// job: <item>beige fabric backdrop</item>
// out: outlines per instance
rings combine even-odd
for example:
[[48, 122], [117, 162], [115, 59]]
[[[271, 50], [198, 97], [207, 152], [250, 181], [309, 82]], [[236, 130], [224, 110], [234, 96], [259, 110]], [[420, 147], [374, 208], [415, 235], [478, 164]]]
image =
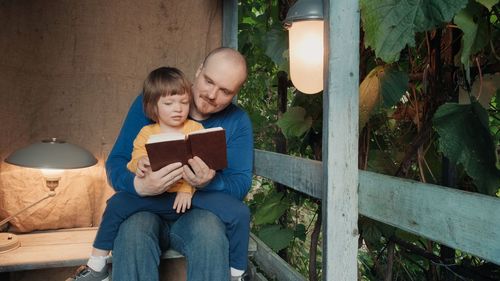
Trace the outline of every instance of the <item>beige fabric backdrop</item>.
[[51, 137], [57, 137], [89, 149], [99, 160], [99, 165], [85, 171], [68, 173], [62, 179], [55, 198], [49, 199], [13, 221], [19, 231], [38, 229], [95, 225], [99, 223], [105, 200], [113, 191], [107, 186], [103, 164], [115, 140], [129, 106], [140, 90], [147, 73], [154, 68], [165, 65], [177, 66], [191, 78], [206, 53], [221, 44], [221, 10], [222, 0], [144, 0], [140, 1], [130, 0], [72, 0], [5, 0], [0, 2], [0, 113], [0, 211], [1, 219], [43, 196], [47, 190], [39, 173], [4, 164], [3, 160], [14, 150], [30, 143]]

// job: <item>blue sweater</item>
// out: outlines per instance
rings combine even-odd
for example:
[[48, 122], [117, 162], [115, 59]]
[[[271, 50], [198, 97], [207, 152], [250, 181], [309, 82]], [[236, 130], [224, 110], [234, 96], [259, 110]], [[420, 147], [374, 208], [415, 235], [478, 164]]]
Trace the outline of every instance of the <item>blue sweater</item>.
[[[231, 103], [226, 109], [213, 115], [209, 118], [201, 121], [195, 120], [201, 123], [206, 128], [222, 126], [226, 131], [227, 154], [228, 166], [226, 169], [217, 172], [216, 175], [209, 184], [200, 190], [215, 191], [222, 191], [241, 200], [245, 197], [248, 192], [251, 185], [253, 164], [253, 135], [251, 122], [247, 114], [242, 109]], [[130, 161], [133, 148], [133, 142], [142, 127], [153, 122], [145, 116], [142, 104], [142, 93], [135, 100], [131, 106], [115, 144], [106, 162], [106, 169], [109, 183], [117, 191], [124, 191], [136, 194], [133, 182], [135, 174], [130, 172], [125, 165]]]

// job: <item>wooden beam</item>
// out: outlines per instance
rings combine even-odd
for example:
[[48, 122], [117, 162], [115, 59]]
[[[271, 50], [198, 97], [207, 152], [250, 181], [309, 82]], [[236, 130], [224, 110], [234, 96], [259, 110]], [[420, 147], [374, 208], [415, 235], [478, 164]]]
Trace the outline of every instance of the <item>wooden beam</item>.
[[322, 198], [322, 163], [319, 161], [312, 160], [256, 149], [254, 153], [254, 174], [271, 179], [276, 182], [290, 187], [296, 190], [316, 198]]
[[251, 232], [251, 240], [255, 241], [257, 246], [256, 251], [253, 257], [257, 264], [259, 268], [263, 270], [266, 274], [269, 277], [273, 280], [284, 281], [303, 281], [307, 280], [278, 255], [256, 236]]
[[500, 221], [497, 216], [500, 212], [500, 199], [476, 193], [467, 192], [440, 186], [423, 183], [364, 171], [360, 175], [360, 184], [359, 203], [360, 213], [366, 216], [399, 228], [428, 238], [432, 240], [477, 256], [500, 265]]
[[[359, 171], [359, 213], [363, 215], [413, 233], [480, 257], [500, 265], [500, 220], [496, 219], [496, 214], [500, 214], [500, 199], [476, 193], [466, 192], [455, 189], [398, 178], [366, 171]], [[269, 152], [256, 150], [255, 157], [255, 173], [259, 175], [281, 183], [299, 191], [320, 199], [322, 198], [322, 162]]]
[[222, 27], [223, 32], [222, 37], [222, 46], [226, 47], [230, 47], [236, 49], [238, 48], [237, 32], [238, 32], [238, 0], [226, 0], [222, 1], [222, 12], [223, 16], [222, 21]]
[[358, 240], [358, 126], [359, 92], [359, 27], [360, 23], [359, 4], [357, 0], [335, 0], [333, 1], [324, 1], [325, 31], [325, 85], [323, 103], [323, 198], [322, 202], [323, 220], [323, 280], [357, 280], [358, 275], [357, 264]]

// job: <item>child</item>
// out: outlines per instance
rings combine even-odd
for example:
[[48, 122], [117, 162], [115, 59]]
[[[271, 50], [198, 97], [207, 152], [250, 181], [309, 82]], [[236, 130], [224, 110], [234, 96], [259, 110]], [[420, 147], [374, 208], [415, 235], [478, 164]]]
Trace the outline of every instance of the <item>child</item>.
[[[246, 268], [247, 263], [250, 215], [246, 205], [226, 194], [217, 192], [199, 192], [193, 197], [195, 189], [181, 179], [164, 193], [156, 196], [142, 197], [124, 192], [117, 192], [108, 200], [101, 224], [95, 239], [91, 256], [86, 266], [82, 266], [77, 272], [75, 276], [66, 280], [91, 281], [95, 280], [104, 281], [109, 280], [106, 262], [107, 257], [112, 248], [121, 223], [132, 214], [142, 211], [147, 211], [155, 213], [168, 220], [176, 219], [192, 206], [208, 210], [218, 216], [225, 224], [230, 246], [230, 261], [232, 280], [241, 280], [241, 276]], [[143, 90], [143, 105], [145, 114], [156, 123], [142, 127], [134, 142], [134, 146], [131, 160], [126, 167], [140, 177], [144, 177], [149, 164], [145, 148], [145, 144], [149, 136], [153, 134], [172, 132], [185, 134], [204, 128], [200, 123], [187, 119], [191, 98], [190, 84], [179, 69], [168, 67], [161, 67], [151, 72], [145, 80]]]

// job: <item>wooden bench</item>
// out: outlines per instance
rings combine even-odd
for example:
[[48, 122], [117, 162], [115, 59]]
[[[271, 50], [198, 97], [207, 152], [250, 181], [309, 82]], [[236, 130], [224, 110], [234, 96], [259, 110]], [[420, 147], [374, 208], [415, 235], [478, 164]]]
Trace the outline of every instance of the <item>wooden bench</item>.
[[[39, 269], [69, 267], [78, 266], [86, 263], [91, 251], [93, 241], [97, 232], [97, 228], [79, 228], [48, 231], [43, 231], [18, 235], [21, 245], [19, 248], [5, 253], [0, 253], [0, 272], [8, 272]], [[171, 259], [184, 257], [179, 253], [171, 249], [162, 254], [162, 259]], [[249, 254], [251, 255], [256, 251], [257, 245], [253, 239], [249, 240]]]

